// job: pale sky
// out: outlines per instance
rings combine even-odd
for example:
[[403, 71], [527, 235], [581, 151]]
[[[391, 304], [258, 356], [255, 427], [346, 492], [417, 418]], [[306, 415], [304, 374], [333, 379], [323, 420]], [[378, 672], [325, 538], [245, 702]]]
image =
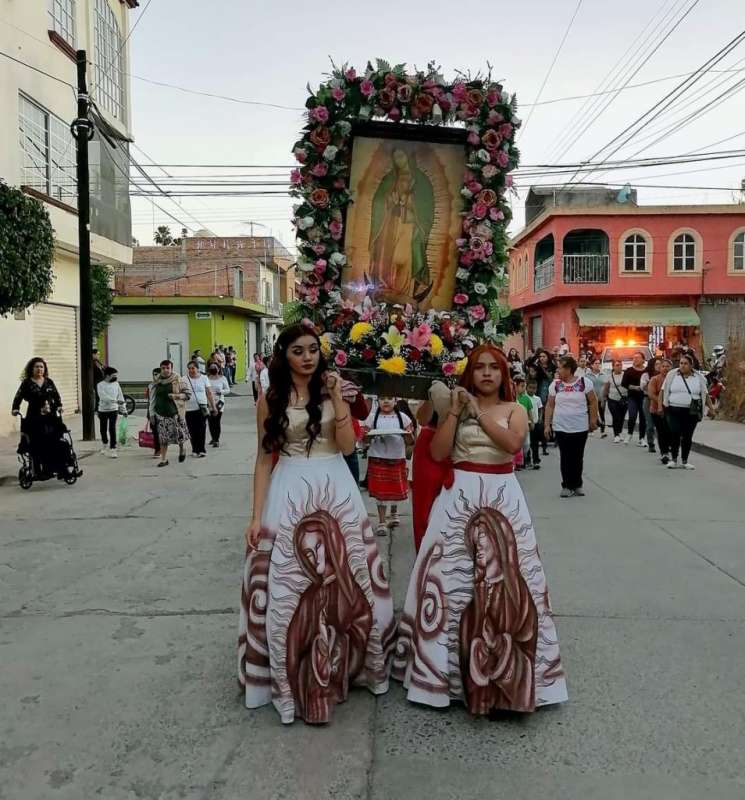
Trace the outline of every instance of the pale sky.
[[[302, 108], [308, 82], [316, 87], [334, 63], [348, 62], [359, 70], [376, 57], [420, 67], [435, 59], [448, 80], [458, 71], [479, 72], [488, 62], [509, 91], [517, 92], [521, 117], [525, 121], [577, 5], [577, 0], [525, 0], [519, 3], [461, 1], [448, 4], [416, 0], [364, 3], [251, 2], [237, 0], [153, 0], [131, 36], [130, 71], [135, 76], [232, 97]], [[302, 126], [301, 112], [243, 104], [189, 94], [132, 78], [133, 126], [136, 144], [158, 163], [270, 165], [291, 166], [290, 150]], [[634, 66], [618, 67], [612, 77], [625, 76], [647, 56], [661, 36], [696, 0], [584, 0], [542, 94], [541, 101], [593, 93], [635, 42]], [[697, 150], [745, 149], [745, 44], [740, 45], [714, 69], [731, 71], [708, 74], [684, 95], [688, 99], [658, 119], [613, 158], [629, 156], [655, 140], [647, 134], [676, 128], [640, 156], [670, 156]], [[591, 156], [684, 79], [678, 78], [623, 91], [578, 142], [575, 138], [603, 100], [575, 100], [538, 106], [519, 141], [523, 165], [577, 161]], [[692, 72], [745, 28], [745, 4], [740, 0], [701, 0], [631, 82], [635, 84]], [[677, 188], [686, 186], [738, 187], [745, 176], [745, 156], [736, 160], [599, 173], [586, 180], [629, 181], [638, 189], [640, 204], [733, 202], [733, 192]], [[249, 234], [244, 219], [263, 224], [256, 235], [270, 231], [287, 245], [294, 245], [289, 196], [244, 198], [178, 198], [184, 210], [163, 197], [156, 202], [193, 228], [207, 226], [218, 235]], [[153, 209], [147, 198], [133, 200], [133, 232], [143, 245], [152, 241]], [[686, 127], [674, 124], [742, 79], [743, 90]], [[522, 225], [524, 194], [513, 199], [516, 221], [513, 232]], [[218, 170], [170, 169], [171, 175], [215, 175]], [[289, 169], [263, 169], [258, 174], [282, 173], [268, 180], [285, 181]], [[173, 232], [181, 227], [156, 210], [155, 224], [170, 224]], [[148, 1], [141, 0], [141, 7], [131, 15], [134, 25]], [[676, 188], [643, 188], [643, 183], [672, 185]], [[148, 164], [141, 151], [132, 149], [135, 159]], [[518, 188], [527, 189], [530, 181], [517, 179]], [[167, 178], [156, 169], [150, 173], [160, 181]], [[740, 132], [732, 141], [714, 144]], [[559, 180], [539, 177], [535, 183]], [[252, 170], [235, 169], [244, 176]]]

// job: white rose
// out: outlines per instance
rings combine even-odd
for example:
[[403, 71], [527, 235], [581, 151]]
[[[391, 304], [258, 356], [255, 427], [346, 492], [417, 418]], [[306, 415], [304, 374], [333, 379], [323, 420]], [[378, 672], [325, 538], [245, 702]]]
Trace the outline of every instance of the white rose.
[[352, 127], [350, 122], [343, 120], [338, 122], [336, 126], [342, 136], [348, 136], [351, 132]]
[[330, 302], [338, 305], [341, 304], [342, 300], [340, 292], [337, 290], [329, 292], [328, 297]]
[[471, 199], [473, 197], [473, 193], [466, 187], [463, 187], [460, 192], [463, 197], [467, 199]]
[[510, 105], [510, 96], [508, 92], [507, 91], [503, 91], [501, 97], [502, 103], [506, 105]]
[[459, 280], [464, 280], [468, 278], [469, 274], [470, 274], [468, 270], [464, 268], [459, 268], [456, 273], [456, 278]]
[[481, 295], [485, 295], [488, 291], [488, 287], [483, 283], [478, 282], [473, 285], [473, 289], [477, 294]]
[[297, 219], [296, 222], [298, 229], [302, 230], [306, 230], [311, 227], [314, 223], [314, 218], [310, 216], [306, 216]]
[[329, 256], [329, 262], [335, 266], [344, 266], [346, 263], [346, 256], [339, 252], [335, 252]]
[[490, 156], [489, 152], [485, 149], [480, 149], [477, 153], [477, 158], [486, 163], [490, 162]]
[[323, 153], [323, 158], [328, 161], [332, 161], [335, 159], [338, 152], [338, 147], [332, 145], [328, 145], [325, 149]]
[[303, 258], [304, 259], [298, 259], [297, 264], [298, 269], [302, 271], [307, 272], [313, 271], [314, 267], [313, 262]]

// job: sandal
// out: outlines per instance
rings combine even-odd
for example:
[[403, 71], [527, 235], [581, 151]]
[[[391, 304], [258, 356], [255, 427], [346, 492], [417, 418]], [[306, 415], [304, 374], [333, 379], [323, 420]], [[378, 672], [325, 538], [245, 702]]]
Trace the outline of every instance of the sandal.
[[157, 464], [157, 467], [164, 467], [168, 465], [169, 463], [169, 461], [167, 459], [166, 461], [162, 461]]

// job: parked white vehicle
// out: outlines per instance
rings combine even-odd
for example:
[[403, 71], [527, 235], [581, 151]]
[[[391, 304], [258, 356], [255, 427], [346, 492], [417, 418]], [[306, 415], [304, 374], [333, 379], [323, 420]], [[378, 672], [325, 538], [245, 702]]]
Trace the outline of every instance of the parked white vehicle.
[[621, 359], [623, 363], [623, 369], [632, 366], [634, 353], [640, 352], [644, 354], [645, 363], [649, 361], [653, 356], [651, 349], [645, 345], [640, 346], [626, 347], [606, 347], [602, 350], [601, 359], [602, 369], [611, 372], [613, 360]]

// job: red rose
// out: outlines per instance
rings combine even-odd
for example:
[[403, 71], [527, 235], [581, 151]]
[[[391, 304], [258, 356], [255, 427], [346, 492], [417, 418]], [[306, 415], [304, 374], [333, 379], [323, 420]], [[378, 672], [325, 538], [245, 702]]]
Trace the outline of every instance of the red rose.
[[415, 108], [423, 115], [427, 115], [431, 113], [434, 103], [433, 99], [429, 94], [421, 93], [417, 95], [415, 102]]
[[397, 80], [396, 76], [392, 73], [387, 73], [384, 78], [384, 82], [385, 86], [396, 86]]
[[395, 326], [399, 331], [403, 331], [406, 327], [405, 322], [401, 317], [399, 317], [395, 320], [394, 324]]
[[372, 360], [376, 358], [376, 352], [372, 347], [368, 347], [363, 350], [361, 355], [364, 360]]
[[319, 208], [327, 208], [330, 202], [330, 197], [328, 191], [323, 188], [318, 188], [313, 191], [309, 197], [311, 204]]
[[408, 355], [409, 360], [413, 362], [417, 362], [421, 360], [422, 356], [421, 351], [415, 348], [410, 348]]
[[310, 141], [313, 143], [315, 147], [322, 151], [331, 143], [331, 133], [330, 129], [324, 126], [318, 126], [310, 132]]
[[392, 107], [396, 100], [396, 93], [395, 89], [386, 87], [380, 90], [378, 94], [378, 103], [382, 109], [386, 110]]
[[502, 140], [500, 135], [495, 129], [489, 129], [484, 134], [481, 139], [486, 149], [491, 150], [496, 150], [499, 146]]

